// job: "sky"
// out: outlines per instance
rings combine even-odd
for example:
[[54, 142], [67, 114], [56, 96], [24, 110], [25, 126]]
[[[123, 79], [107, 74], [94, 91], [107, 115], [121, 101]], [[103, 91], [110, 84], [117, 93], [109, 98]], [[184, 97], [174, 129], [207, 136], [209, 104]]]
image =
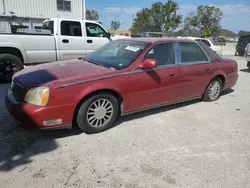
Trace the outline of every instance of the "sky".
[[[240, 30], [250, 30], [250, 0], [174, 0], [179, 3], [180, 8], [179, 13], [185, 17], [191, 12], [196, 10], [197, 6], [202, 5], [213, 5], [219, 7], [223, 13], [223, 17], [221, 21], [221, 24], [223, 28], [231, 30], [237, 32]], [[151, 7], [151, 4], [158, 1], [163, 2], [167, 2], [167, 0], [86, 0], [86, 8], [91, 9], [95, 9], [99, 11], [100, 19], [105, 27], [105, 28], [110, 29], [110, 24], [111, 20], [120, 21], [123, 23], [120, 29], [122, 30], [126, 30], [130, 28], [132, 23], [133, 17], [139, 10], [143, 8], [147, 8]]]

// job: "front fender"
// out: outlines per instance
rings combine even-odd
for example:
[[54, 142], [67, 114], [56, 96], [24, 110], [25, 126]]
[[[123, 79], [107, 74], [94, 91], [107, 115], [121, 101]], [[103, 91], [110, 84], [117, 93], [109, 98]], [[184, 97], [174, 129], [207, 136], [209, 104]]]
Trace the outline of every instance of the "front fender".
[[122, 97], [124, 96], [122, 94], [118, 87], [111, 87], [111, 85], [107, 83], [103, 84], [103, 83], [98, 84], [98, 82], [96, 85], [96, 83], [93, 85], [89, 85], [83, 89], [81, 93], [78, 96], [76, 100], [79, 101], [80, 101], [86, 97], [87, 96], [95, 92], [109, 90], [107, 91], [112, 91], [118, 94]]

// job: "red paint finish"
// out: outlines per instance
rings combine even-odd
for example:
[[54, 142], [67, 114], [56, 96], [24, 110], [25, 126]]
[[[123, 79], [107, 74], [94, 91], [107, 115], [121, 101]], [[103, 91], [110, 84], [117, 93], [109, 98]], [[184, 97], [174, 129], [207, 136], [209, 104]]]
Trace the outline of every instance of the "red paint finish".
[[[150, 48], [156, 44], [164, 42], [173, 42], [176, 40], [184, 42], [186, 40], [170, 39], [139, 39], [151, 44], [128, 68], [121, 70], [114, 70], [85, 62], [82, 60], [71, 60], [41, 65], [26, 69], [15, 75], [15, 79], [26, 88], [41, 86], [46, 86], [50, 88], [50, 96], [48, 105], [44, 107], [35, 106], [24, 102], [17, 103], [10, 91], [6, 97], [6, 105], [12, 115], [18, 120], [25, 124], [26, 123], [39, 128], [44, 128], [43, 121], [61, 118], [64, 120], [61, 125], [52, 126], [52, 128], [72, 124], [74, 113], [78, 104], [89, 95], [97, 91], [108, 90], [121, 96], [123, 104], [122, 112], [127, 113], [152, 107], [159, 105], [171, 103], [190, 99], [194, 97], [201, 97], [210, 81], [216, 76], [220, 76], [224, 78], [224, 88], [230, 88], [236, 84], [238, 77], [238, 69], [237, 64], [234, 60], [226, 59], [220, 62], [216, 62], [188, 65], [186, 66], [160, 67], [144, 70], [140, 65], [143, 61], [144, 56]], [[131, 40], [140, 40], [138, 39], [128, 39]]]

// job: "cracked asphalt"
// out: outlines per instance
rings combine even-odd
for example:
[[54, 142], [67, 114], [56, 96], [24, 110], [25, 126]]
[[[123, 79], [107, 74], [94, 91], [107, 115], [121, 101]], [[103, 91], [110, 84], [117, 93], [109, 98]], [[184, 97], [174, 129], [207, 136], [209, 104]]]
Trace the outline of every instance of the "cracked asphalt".
[[73, 187], [90, 188], [109, 188], [113, 187], [132, 188], [184, 188], [250, 188], [250, 73], [246, 66], [246, 61], [241, 57], [235, 57], [233, 44], [228, 44], [223, 50], [225, 56], [236, 59], [239, 67], [239, 79], [237, 85], [231, 90], [223, 94], [217, 102], [205, 103], [198, 100], [142, 112], [121, 118], [115, 127], [103, 133], [88, 135], [81, 133], [76, 127], [72, 130], [44, 131], [38, 131], [24, 130], [11, 119], [4, 105], [4, 97], [9, 85], [1, 84], [0, 89], [0, 188], [7, 188], [45, 188]]

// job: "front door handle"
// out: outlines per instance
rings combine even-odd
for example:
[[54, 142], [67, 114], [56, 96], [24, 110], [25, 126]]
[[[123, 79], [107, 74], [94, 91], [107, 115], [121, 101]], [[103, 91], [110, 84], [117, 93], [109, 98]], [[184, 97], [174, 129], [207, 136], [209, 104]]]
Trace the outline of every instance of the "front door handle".
[[170, 77], [177, 75], [174, 73], [170, 73], [169, 76], [172, 76]]
[[63, 39], [62, 42], [65, 43], [69, 43], [69, 40], [67, 39]]
[[93, 41], [91, 40], [87, 40], [87, 43], [93, 43]]
[[206, 69], [206, 72], [210, 72], [212, 70], [210, 69]]

